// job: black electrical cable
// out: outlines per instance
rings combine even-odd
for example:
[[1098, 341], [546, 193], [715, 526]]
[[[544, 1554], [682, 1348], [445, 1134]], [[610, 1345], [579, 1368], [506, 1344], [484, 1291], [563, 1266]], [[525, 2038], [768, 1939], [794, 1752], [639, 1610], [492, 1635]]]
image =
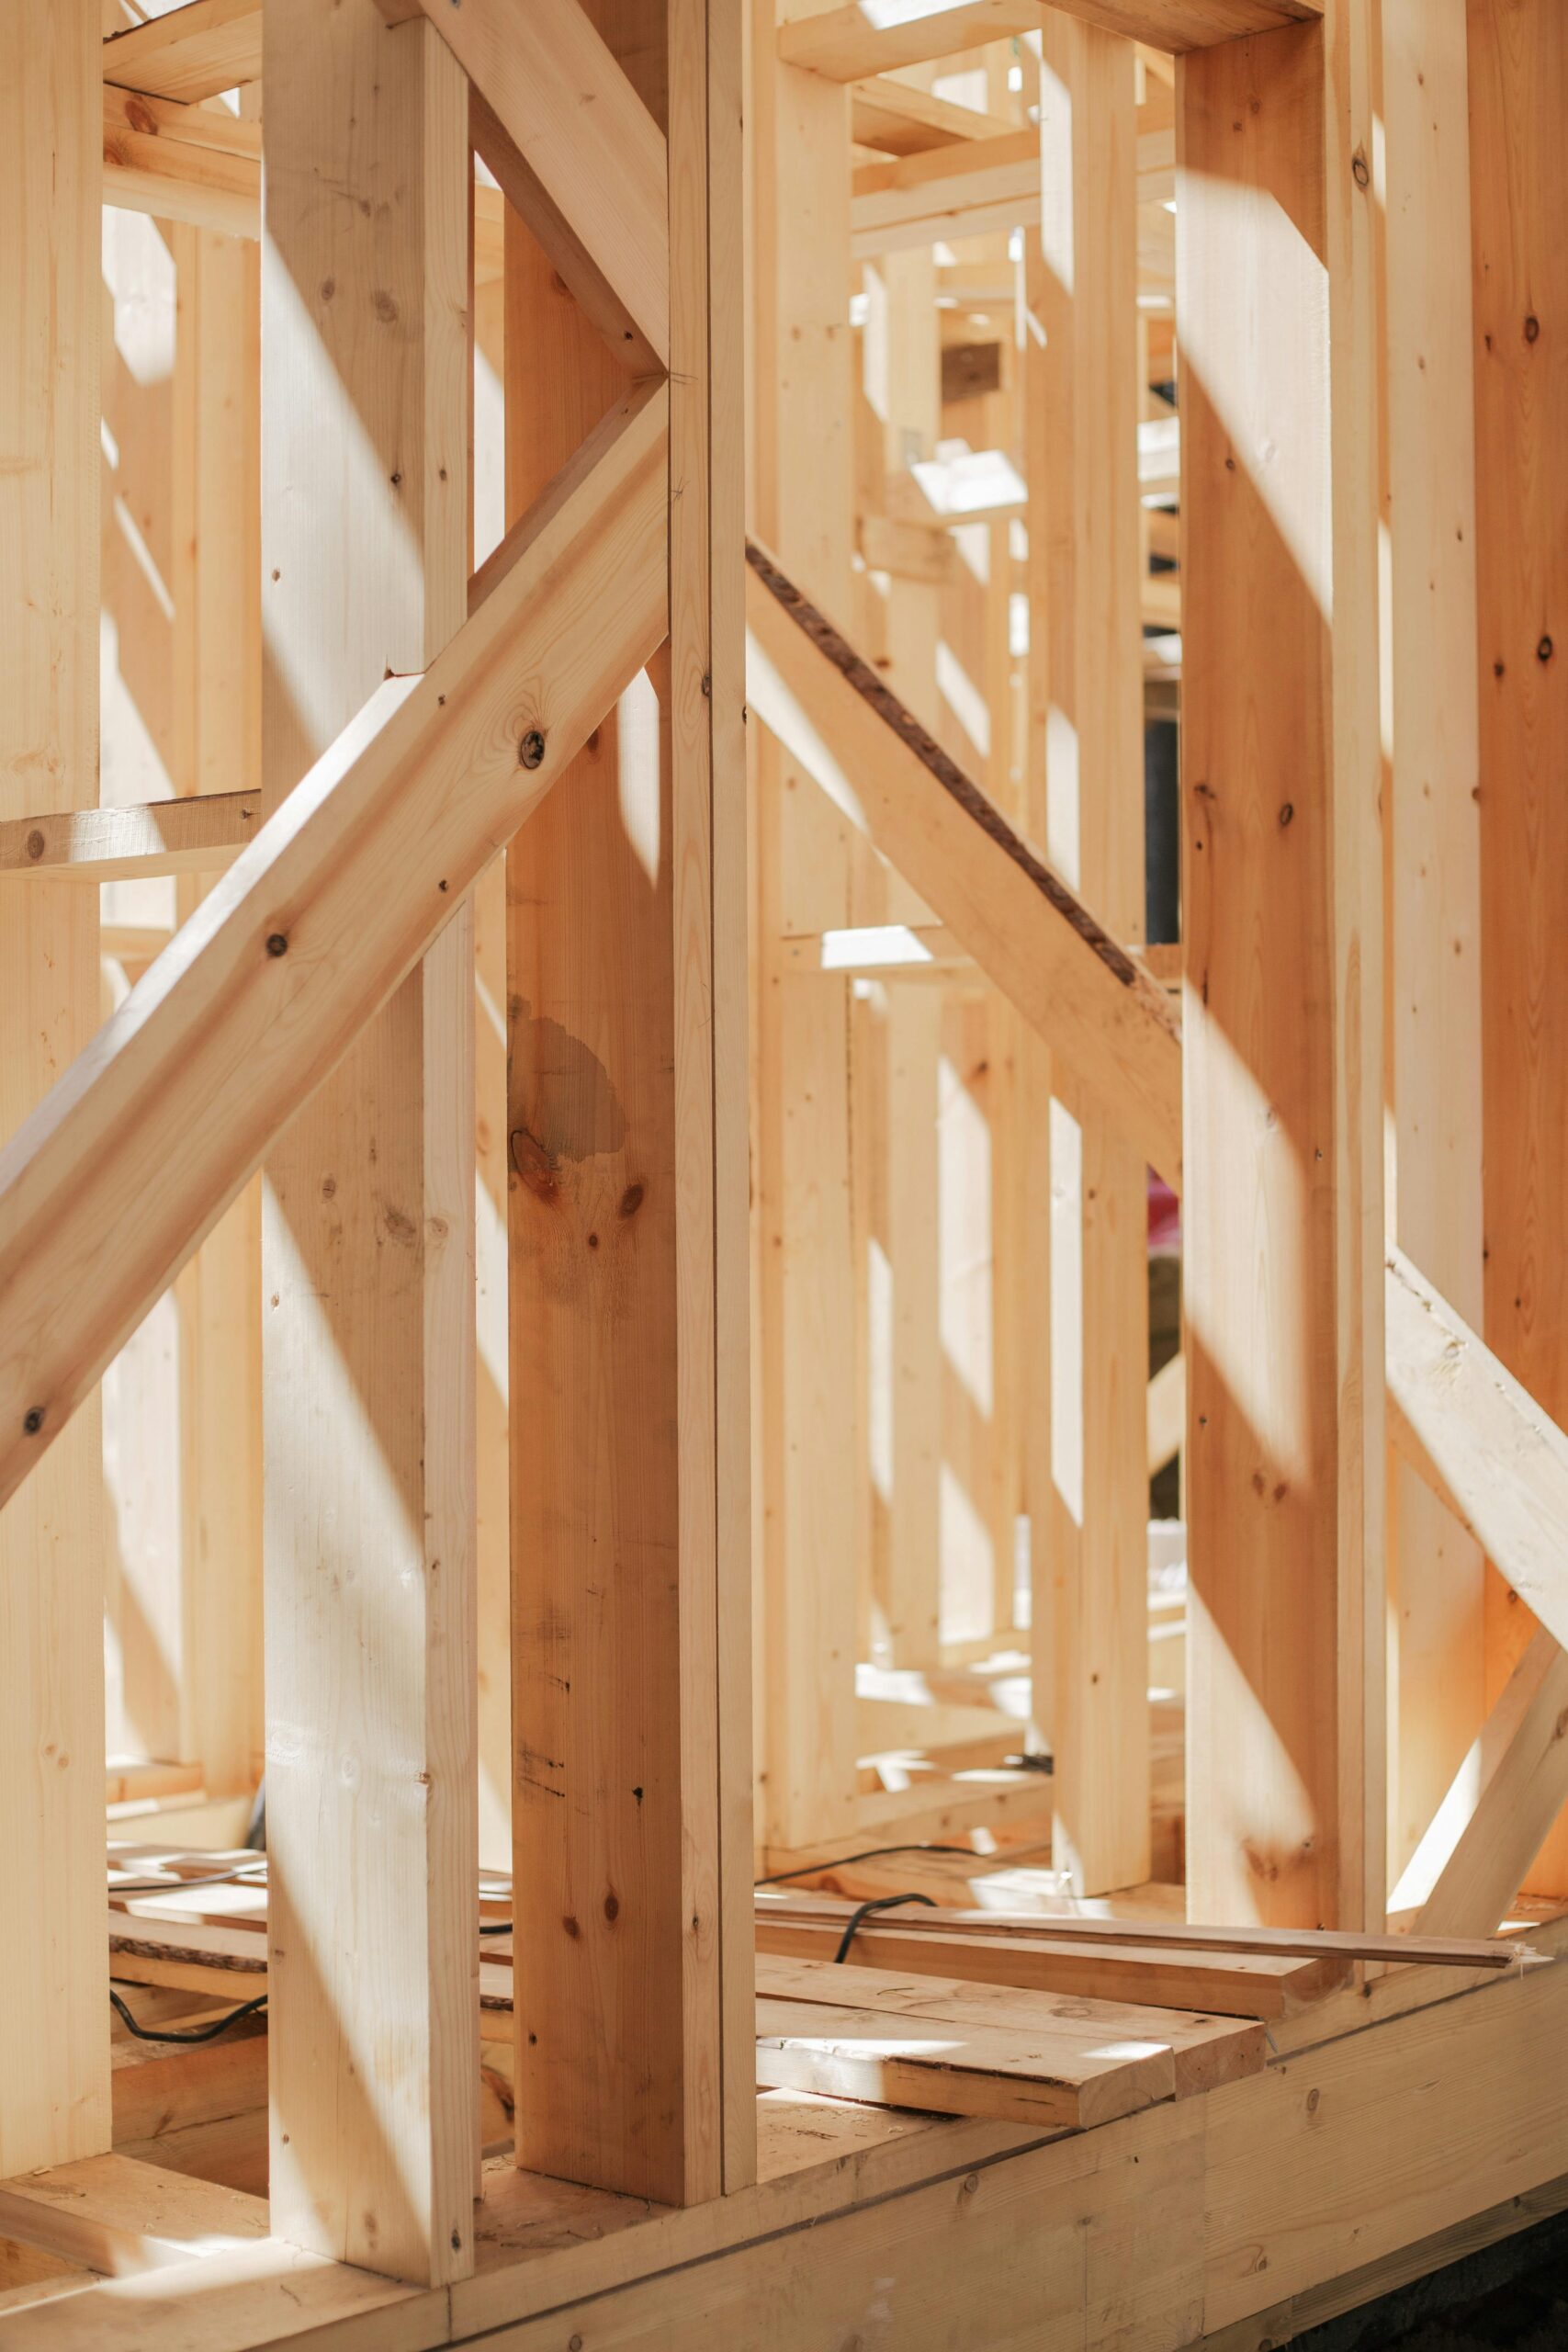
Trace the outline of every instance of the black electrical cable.
[[917, 1842], [885, 1846], [801, 1866], [754, 1881], [754, 1886], [767, 1886], [802, 1876], [817, 1876], [835, 1869], [867, 1860], [910, 1853], [958, 1856], [974, 1861], [980, 1859], [972, 1848], [927, 1842]]
[[834, 1957], [835, 1964], [845, 1964], [855, 1936], [865, 1918], [870, 1915], [908, 1904], [917, 1904], [937, 1908], [933, 1898], [918, 1892], [870, 1899], [859, 1905], [850, 1916]]
[[115, 2009], [130, 2031], [138, 2039], [152, 2042], [165, 2042], [194, 2045], [211, 2041], [244, 2018], [265, 2009], [267, 1998], [265, 1995], [241, 2005], [205, 2028], [181, 2030], [159, 2030], [149, 2028], [139, 2022], [122, 1998], [110, 1987], [109, 1997]]
[[[111, 1901], [124, 1895], [157, 1894], [175, 1894], [213, 1885], [240, 1883], [265, 1888], [265, 1860], [258, 1857], [257, 1861], [225, 1871], [205, 1875], [199, 1878], [169, 1878], [139, 1882], [110, 1882], [107, 1891]], [[255, 1875], [259, 1866], [262, 1875]]]

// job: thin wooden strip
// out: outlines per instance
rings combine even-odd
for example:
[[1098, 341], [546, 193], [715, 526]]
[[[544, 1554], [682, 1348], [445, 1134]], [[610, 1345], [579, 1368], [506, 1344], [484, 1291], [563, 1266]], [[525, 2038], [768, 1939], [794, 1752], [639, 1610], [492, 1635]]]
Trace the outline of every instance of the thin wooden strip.
[[[870, 1922], [856, 1935], [847, 1965], [894, 1968], [1069, 1997], [1126, 2002], [1146, 2007], [1275, 2021], [1305, 2007], [1345, 1981], [1347, 1963], [1178, 1951], [1167, 1953], [1146, 1948], [1064, 1943], [1045, 1938], [953, 1938], [904, 1933], [898, 1926]], [[831, 1962], [841, 1933], [833, 1926], [768, 1921], [757, 1926], [758, 1953]]]
[[[1021, 1914], [989, 1910], [912, 1911], [899, 1924], [914, 1933], [1048, 1937], [1068, 1942], [1140, 1944], [1197, 1951], [1272, 1954], [1304, 1959], [1359, 1960], [1493, 1969], [1511, 1968], [1540, 1957], [1517, 1941], [1245, 1927], [1209, 1927], [1142, 1920]], [[825, 1895], [784, 1895], [774, 1890], [758, 1889], [759, 1916], [775, 1908], [784, 1916], [841, 1920], [856, 1906], [842, 1899]]]

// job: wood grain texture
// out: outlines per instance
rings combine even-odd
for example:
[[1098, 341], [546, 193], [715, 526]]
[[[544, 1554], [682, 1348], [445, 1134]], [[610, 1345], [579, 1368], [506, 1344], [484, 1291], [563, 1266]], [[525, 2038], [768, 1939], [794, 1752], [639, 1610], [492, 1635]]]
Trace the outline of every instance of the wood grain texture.
[[[1561, 790], [1561, 750], [1568, 722], [1568, 371], [1562, 323], [1568, 317], [1568, 249], [1559, 232], [1567, 159], [1559, 130], [1568, 100], [1568, 21], [1538, 0], [1473, 0], [1468, 9], [1476, 462], [1485, 1277], [1483, 1336], [1501, 1361], [1554, 1421], [1568, 1421], [1568, 1272], [1554, 1237], [1568, 1166], [1568, 984], [1559, 950], [1558, 913], [1568, 881], [1568, 817]], [[1488, 1694], [1495, 1697], [1529, 1636], [1529, 1618], [1496, 1577], [1487, 1597]], [[1530, 1881], [1544, 1893], [1568, 1890], [1568, 1827], [1559, 1826]]]
[[[1381, 1718], [1382, 1544], [1368, 1547], [1364, 1510], [1381, 1486], [1382, 1325], [1366, 1302], [1369, 1197], [1382, 1193], [1366, 1162], [1366, 1062], [1379, 1058], [1365, 1024], [1366, 957], [1382, 973], [1371, 894], [1376, 872], [1376, 702], [1365, 729], [1367, 582], [1350, 555], [1368, 554], [1376, 505], [1363, 478], [1371, 455], [1333, 412], [1357, 387], [1329, 380], [1332, 285], [1346, 270], [1327, 155], [1339, 154], [1350, 101], [1333, 86], [1327, 37], [1305, 27], [1187, 57], [1179, 67], [1179, 303], [1185, 319], [1182, 436], [1184, 1036], [1189, 1181], [1184, 1207], [1189, 1556], [1189, 1902], [1203, 1918], [1362, 1926], [1382, 1917], [1382, 1797], [1371, 1718]], [[1378, 1371], [1369, 1385], [1362, 1356], [1375, 1336]], [[1341, 652], [1362, 672], [1340, 680]]]
[[1486, 1549], [1511, 1588], [1563, 1645], [1568, 1646], [1568, 1579], [1562, 1554], [1562, 1531], [1568, 1524], [1568, 1437], [1402, 1252], [1391, 1246], [1387, 1267], [1388, 1393], [1392, 1433], [1402, 1453], [1465, 1531]]
[[[780, 52], [786, 60], [841, 82], [939, 59], [1004, 37], [1043, 31], [1054, 15], [1042, 0], [952, 0], [952, 6], [931, 6], [929, 0], [897, 0], [870, 13], [860, 0], [791, 12], [795, 19], [780, 29]], [[1054, 14], [1075, 18], [1097, 30], [1145, 42], [1158, 50], [1178, 51], [1221, 42], [1322, 15], [1321, 0], [1067, 0]]]
[[[1030, 512], [1044, 540], [1041, 637], [1031, 690], [1045, 696], [1041, 836], [1053, 865], [1120, 943], [1140, 941], [1145, 932], [1142, 684], [1138, 605], [1135, 100], [1134, 46], [1121, 36], [1061, 15], [1048, 23], [1040, 45], [1040, 225], [1026, 264], [1031, 307], [1045, 344], [1029, 357], [1031, 396], [1041, 402], [1043, 477]], [[1137, 1633], [1146, 1615], [1147, 1181], [1145, 1155], [1124, 1120], [1060, 1070], [1046, 1137], [1052, 1205], [1053, 1493], [1037, 1538], [1047, 1548], [1055, 1612], [1051, 1727], [1055, 1859], [1081, 1894], [1143, 1882], [1150, 1870], [1146, 1673]]]
[[[795, 986], [785, 944], [826, 902], [831, 922], [848, 922], [855, 867], [849, 830], [814, 790], [809, 771], [759, 727], [749, 643], [747, 656], [757, 813], [757, 1268], [761, 1582], [760, 1792], [763, 1842], [792, 1845], [851, 1831], [854, 1824], [857, 1488], [863, 1433], [857, 1383], [848, 986], [839, 978]], [[778, 60], [771, 0], [757, 0], [751, 14], [749, 138], [752, 158], [751, 519], [815, 593], [843, 607], [851, 597], [853, 515], [853, 356], [844, 295], [850, 192], [848, 97], [840, 87]]]
[[493, 0], [485, 7], [453, 8], [446, 0], [381, 0], [385, 15], [395, 20], [423, 13], [457, 57], [476, 95], [476, 143], [510, 199], [621, 359], [643, 371], [670, 366], [670, 261], [664, 143], [660, 126], [581, 0], [559, 0], [544, 11], [522, 0]]
[[[0, 580], [6, 618], [0, 635], [0, 818], [66, 825], [96, 800], [100, 278], [98, 12], [89, 0], [17, 0], [0, 27]], [[0, 1867], [12, 1892], [0, 1929], [0, 1968], [7, 1991], [0, 2016], [0, 2174], [90, 2154], [109, 2143], [107, 1981], [99, 1928], [104, 1727], [102, 1463], [98, 1398], [93, 1395], [58, 1451], [0, 1514]], [[91, 1037], [98, 1018], [97, 899], [65, 881], [0, 881], [0, 1134], [9, 1137]], [[6, 1416], [18, 1438], [30, 1397]]]
[[[1480, 775], [1476, 676], [1475, 464], [1470, 257], [1470, 153], [1465, 0], [1382, 0], [1382, 76], [1386, 132], [1385, 247], [1393, 754], [1390, 831], [1392, 1080], [1396, 1162], [1390, 1231], [1474, 1329], [1483, 1314]], [[1397, 1612], [1397, 1749], [1391, 1760], [1391, 1878], [1399, 1876], [1478, 1731], [1486, 1706], [1483, 1555], [1406, 1469], [1390, 1464], [1389, 1541]]]
[[1169, 1181], [1180, 1182], [1180, 1050], [1177, 1022], [1164, 991], [919, 725], [838, 629], [761, 548], [752, 545], [747, 591], [750, 703], [769, 728], [920, 894], [1037, 1031], [1047, 1038]]
[[186, 5], [155, 13], [102, 45], [103, 81], [115, 86], [192, 104], [261, 77], [264, 9], [262, 0], [186, 0]]
[[[478, 2143], [475, 1712], [473, 989], [472, 910], [464, 904], [267, 1160], [263, 1215], [267, 1799], [270, 1875], [271, 2203], [275, 2229], [293, 2244], [425, 2284], [464, 2275], [472, 2266], [471, 2201]], [[389, 673], [424, 670], [462, 627], [467, 609], [468, 105], [460, 69], [423, 24], [389, 31], [369, 0], [324, 14], [309, 0], [269, 0], [263, 288], [264, 791], [275, 810]]]
[[[518, 838], [508, 858], [515, 1784], [515, 1881], [538, 1926], [518, 1943], [519, 2162], [671, 2204], [699, 2200], [749, 2177], [750, 2064], [725, 2052], [750, 1959], [750, 1767], [742, 1732], [750, 1676], [745, 1237], [734, 1214], [747, 1189], [736, 1153], [745, 943], [717, 902], [718, 874], [745, 870], [744, 829], [735, 786], [739, 720], [738, 367], [708, 340], [711, 209], [725, 203], [709, 138], [711, 60], [706, 7], [646, 7], [610, 36], [668, 41], [671, 340], [671, 645], [606, 718], [560, 798]], [[520, 225], [509, 256], [508, 499], [518, 509], [595, 422], [623, 379], [536, 243]]]

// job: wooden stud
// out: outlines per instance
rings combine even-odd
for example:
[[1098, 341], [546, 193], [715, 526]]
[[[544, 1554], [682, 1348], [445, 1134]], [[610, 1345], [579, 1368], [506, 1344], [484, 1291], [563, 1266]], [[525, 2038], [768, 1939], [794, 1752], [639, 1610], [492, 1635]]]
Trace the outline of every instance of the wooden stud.
[[[745, 844], [740, 802], [739, 366], [719, 321], [709, 342], [709, 277], [735, 268], [720, 211], [738, 201], [739, 61], [697, 0], [650, 6], [617, 29], [636, 53], [669, 40], [671, 412], [671, 646], [609, 714], [557, 800], [523, 831], [508, 854], [515, 1881], [526, 1928], [517, 1939], [519, 2163], [669, 2203], [693, 2203], [745, 2182], [754, 2167], [746, 1978], [750, 1937], [748, 1360], [743, 1105]], [[521, 225], [508, 263], [508, 497], [515, 512], [615, 399], [619, 371]]]
[[1365, 1926], [1383, 1916], [1381, 1172], [1382, 984], [1372, 338], [1357, 305], [1371, 305], [1365, 11], [1337, 2], [1326, 28], [1288, 29], [1186, 57], [1179, 67], [1178, 311], [1182, 320], [1184, 1046], [1188, 1184], [1184, 1199], [1189, 1558], [1189, 1908], [1196, 1917]]
[[[1481, 1327], [1483, 1283], [1479, 754], [1476, 665], [1474, 423], [1471, 369], [1470, 174], [1464, 0], [1382, 0], [1388, 432], [1393, 761], [1390, 857], [1393, 1091], [1396, 1172], [1390, 1224], [1402, 1247], [1474, 1329]], [[1404, 1868], [1479, 1729], [1484, 1710], [1483, 1572], [1481, 1553], [1406, 1467], [1391, 1467], [1389, 1532], [1398, 1622], [1397, 1748], [1391, 1759], [1391, 1875]]]
[[[844, 825], [813, 790], [809, 770], [762, 732], [756, 746], [759, 883], [758, 1159], [760, 1390], [764, 1612], [763, 1843], [794, 1848], [853, 1828], [856, 1492], [861, 1463], [851, 1179], [848, 989], [840, 978], [794, 986], [784, 944], [789, 935], [851, 922], [851, 861]], [[853, 391], [845, 265], [849, 209], [849, 104], [843, 89], [776, 59], [773, 0], [757, 0], [752, 11], [750, 132], [754, 160], [753, 526], [772, 539], [813, 591], [842, 613], [852, 603]], [[748, 696], [758, 710], [748, 645]]]
[[[96, 800], [100, 277], [99, 11], [95, 0], [15, 0], [0, 25], [0, 574], [7, 605], [0, 643], [0, 815], [58, 817]], [[106, 2149], [110, 2132], [107, 1974], [100, 1916], [104, 1717], [102, 1465], [98, 1401], [95, 1396], [0, 1521], [0, 1864], [7, 1892], [0, 1931], [0, 2174], [14, 2174]], [[98, 1014], [96, 900], [62, 880], [0, 883], [0, 1134], [7, 1137], [92, 1036]], [[27, 1396], [9, 1410], [17, 1439], [38, 1400]]]
[[[473, 1424], [473, 972], [471, 909], [463, 908], [268, 1160], [264, 1210], [267, 1773], [272, 1959], [269, 2015], [273, 2229], [295, 2244], [398, 2277], [436, 2284], [469, 2271], [478, 2121]], [[463, 624], [468, 599], [468, 107], [461, 71], [428, 28], [388, 28], [369, 0], [323, 15], [311, 0], [268, 0], [263, 390], [264, 787], [275, 808], [388, 673], [423, 670]]]
[[[258, 247], [188, 226], [172, 232], [176, 283], [174, 567], [177, 787], [221, 809], [235, 785], [242, 820], [254, 834], [261, 810], [260, 300]], [[180, 1755], [198, 1761], [209, 1797], [251, 1792], [261, 1772], [264, 1735], [261, 1684], [263, 1534], [261, 1351], [261, 1192], [253, 1182], [178, 1277], [174, 1298], [179, 1325]], [[176, 918], [193, 913], [209, 885], [193, 872], [176, 883]]]
[[[1122, 942], [1144, 933], [1143, 761], [1138, 605], [1134, 55], [1129, 41], [1064, 17], [1048, 26], [1040, 49], [1041, 226], [1028, 248], [1029, 309], [1045, 340], [1028, 346], [1045, 472], [1031, 511], [1044, 541], [1036, 673], [1044, 684], [1043, 834], [1052, 861]], [[1147, 1510], [1145, 1439], [1147, 1340], [1145, 1160], [1115, 1124], [1059, 1075], [1051, 1111], [1053, 1498], [1039, 1540], [1048, 1547], [1055, 1611], [1054, 1692], [1050, 1700], [1057, 1862], [1082, 1894], [1143, 1882], [1149, 1870], [1146, 1670], [1138, 1636], [1146, 1612]]]
[[[1559, 132], [1568, 97], [1568, 18], [1542, 0], [1472, 0], [1468, 11], [1473, 281], [1480, 771], [1480, 818], [1486, 1340], [1506, 1367], [1555, 1421], [1568, 1422], [1568, 1267], [1556, 1239], [1568, 1125], [1568, 977], [1561, 958], [1559, 913], [1568, 882], [1568, 813], [1562, 796], [1560, 748], [1568, 729], [1568, 379], [1562, 351], [1568, 311], [1568, 250], [1559, 232], [1568, 157]], [[1488, 1694], [1495, 1697], [1530, 1634], [1528, 1614], [1495, 1577], [1487, 1592]], [[1555, 1832], [1529, 1883], [1546, 1892], [1568, 1888], [1568, 1824]]]

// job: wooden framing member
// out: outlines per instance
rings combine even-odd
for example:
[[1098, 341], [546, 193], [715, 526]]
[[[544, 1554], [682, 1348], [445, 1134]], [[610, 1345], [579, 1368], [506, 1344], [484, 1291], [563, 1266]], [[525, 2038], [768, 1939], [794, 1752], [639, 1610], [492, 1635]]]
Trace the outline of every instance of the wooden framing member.
[[228, 867], [260, 830], [262, 804], [259, 790], [212, 793], [144, 805], [50, 812], [0, 821], [0, 876], [31, 875], [95, 884], [145, 876], [219, 871]]
[[[788, 965], [788, 938], [852, 921], [853, 844], [844, 825], [811, 788], [810, 772], [759, 706], [749, 638], [747, 693], [753, 718], [757, 901], [757, 1250], [761, 1634], [757, 1738], [760, 1843], [789, 1850], [854, 1831], [857, 1490], [863, 1429], [857, 1385], [847, 986], [838, 976], [797, 983]], [[753, 176], [750, 527], [766, 534], [816, 592], [844, 610], [852, 594], [854, 396], [845, 300], [850, 169], [847, 94], [834, 84], [781, 61], [774, 44], [775, 0], [752, 0], [749, 130]], [[750, 632], [754, 582], [745, 582]]]
[[[1040, 226], [1025, 267], [1032, 331], [1025, 351], [1044, 479], [1031, 485], [1032, 568], [1031, 696], [1043, 699], [1043, 775], [1033, 777], [1032, 830], [1060, 870], [1122, 942], [1145, 935], [1144, 767], [1138, 589], [1135, 107], [1134, 49], [1122, 35], [1057, 14], [1040, 37]], [[1052, 1432], [1050, 1496], [1035, 1526], [1035, 1609], [1052, 1612], [1050, 1725], [1056, 1864], [1082, 1894], [1143, 1883], [1150, 1873], [1147, 1665], [1138, 1634], [1147, 1617], [1147, 1169], [1135, 1139], [1058, 1056], [1045, 1135], [1033, 1139], [1049, 1171]]]
[[1322, 0], [1066, 0], [1054, 12], [1043, 0], [952, 0], [946, 6], [922, 0], [886, 0], [873, 13], [859, 0], [830, 1], [812, 14], [793, 12], [778, 34], [780, 53], [786, 61], [842, 82], [940, 59], [1007, 35], [1042, 32], [1048, 28], [1053, 13], [1075, 17], [1096, 29], [1145, 42], [1156, 50], [1179, 52], [1322, 17]]
[[[1396, 1152], [1389, 1230], [1474, 1329], [1483, 1322], [1481, 888], [1475, 570], [1475, 457], [1471, 360], [1470, 169], [1465, 0], [1382, 0], [1387, 351], [1392, 772], [1388, 815], [1391, 1089]], [[1396, 1658], [1397, 1740], [1390, 1760], [1390, 1875], [1397, 1878], [1479, 1731], [1485, 1710], [1484, 1567], [1479, 1548], [1406, 1466], [1390, 1459], [1388, 1537]]]
[[[514, 1790], [518, 2164], [673, 2205], [701, 2201], [751, 2178], [750, 1539], [744, 1061], [746, 1049], [739, 347], [738, 344], [739, 31], [704, 0], [647, 0], [616, 28], [646, 79], [633, 104], [668, 112], [671, 384], [670, 645], [606, 718], [558, 796], [518, 837], [508, 854]], [[521, 509], [592, 427], [624, 379], [535, 238], [519, 223], [508, 244], [508, 502]]]
[[1164, 989], [936, 744], [827, 616], [811, 604], [767, 552], [753, 544], [747, 586], [750, 703], [807, 775], [816, 777], [841, 813], [878, 848], [1011, 1001], [1175, 1189], [1181, 1183], [1181, 1049], [1179, 1020]]
[[1386, 1303], [1390, 1431], [1403, 1456], [1469, 1534], [1484, 1548], [1514, 1590], [1563, 1647], [1568, 1647], [1568, 1564], [1563, 1555], [1562, 1531], [1568, 1522], [1568, 1438], [1397, 1248], [1387, 1256]]
[[[0, 815], [66, 825], [96, 798], [100, 274], [99, 14], [94, 0], [15, 0], [0, 20], [0, 535], [7, 615], [0, 639]], [[100, 1931], [104, 1720], [101, 1437], [95, 1394], [51, 1463], [0, 1512], [0, 1864], [7, 1892], [0, 1934], [0, 2174], [94, 2154], [109, 2140], [107, 1972]], [[59, 880], [0, 881], [0, 1133], [13, 1130], [91, 1037], [98, 1013], [97, 902]]]
[[264, 0], [185, 0], [185, 5], [168, 8], [115, 35], [103, 47], [103, 77], [106, 83], [132, 91], [192, 105], [259, 77], [262, 71]]
[[1326, 20], [1190, 54], [1178, 63], [1178, 314], [1182, 321], [1183, 842], [1187, 1186], [1184, 1209], [1189, 1559], [1188, 1906], [1196, 1917], [1364, 1927], [1384, 1913], [1382, 1204], [1382, 980], [1375, 534], [1367, 20], [1356, 0], [1335, 0]]
[[[1568, 1261], [1560, 1244], [1558, 1205], [1568, 1184], [1568, 976], [1561, 954], [1560, 913], [1568, 884], [1568, 812], [1561, 788], [1562, 743], [1568, 739], [1568, 382], [1560, 322], [1568, 312], [1568, 245], [1562, 237], [1568, 156], [1560, 130], [1568, 104], [1568, 16], [1544, 0], [1473, 0], [1467, 9], [1475, 418], [1479, 724], [1483, 1206], [1486, 1239], [1483, 1332], [1488, 1346], [1547, 1415], [1568, 1425]], [[1494, 1699], [1529, 1637], [1530, 1624], [1499, 1577], [1487, 1578], [1487, 1694]], [[1555, 1831], [1529, 1883], [1540, 1892], [1568, 1892], [1568, 1824]]]
[[524, 0], [491, 0], [484, 8], [454, 9], [446, 0], [378, 0], [390, 24], [426, 15], [468, 75], [473, 94], [474, 142], [514, 209], [520, 213], [587, 314], [626, 364], [638, 373], [669, 366], [670, 263], [664, 198], [667, 160], [658, 126], [580, 0], [557, 0], [544, 12]]
[[[466, 903], [267, 1159], [264, 1194], [264, 1375], [271, 2165], [272, 2227], [293, 2244], [434, 2284], [472, 2267], [472, 2193], [478, 2144], [475, 1701], [472, 911]], [[464, 624], [468, 587], [468, 98], [460, 68], [423, 24], [390, 30], [368, 0], [324, 13], [310, 0], [268, 0], [263, 296], [264, 793], [274, 811], [388, 673], [423, 670]], [[358, 2020], [372, 1947], [376, 2042]]]

